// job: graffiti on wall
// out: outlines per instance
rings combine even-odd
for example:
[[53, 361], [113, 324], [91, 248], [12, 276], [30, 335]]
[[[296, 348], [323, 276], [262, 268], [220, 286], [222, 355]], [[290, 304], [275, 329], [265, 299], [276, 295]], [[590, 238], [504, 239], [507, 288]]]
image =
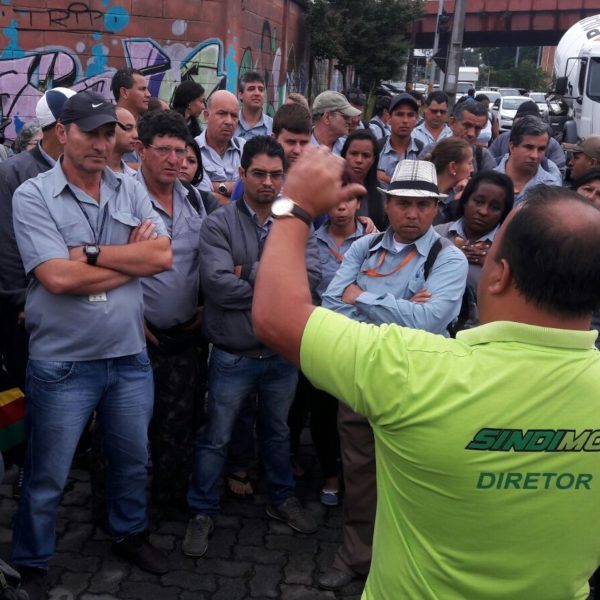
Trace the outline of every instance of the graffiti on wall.
[[[195, 80], [203, 86], [208, 97], [216, 89], [227, 89], [235, 94], [238, 77], [247, 70], [258, 70], [265, 79], [267, 91], [265, 110], [272, 115], [290, 91], [305, 92], [306, 82], [304, 71], [297, 62], [293, 42], [282, 48], [278, 36], [278, 30], [265, 20], [255, 46], [241, 47], [235, 34], [226, 40], [211, 36], [196, 44], [185, 39], [187, 23], [181, 20], [170, 21], [171, 40], [160, 43], [148, 37], [126, 37], [130, 16], [123, 7], [110, 5], [108, 0], [102, 0], [102, 10], [92, 9], [84, 2], [72, 2], [65, 8], [51, 8], [43, 9], [11, 6], [13, 0], [0, 0], [0, 15], [6, 24], [0, 31], [0, 107], [0, 119], [11, 118], [12, 122], [5, 130], [6, 137], [11, 140], [27, 121], [34, 117], [36, 103], [46, 90], [58, 86], [68, 87], [77, 91], [92, 89], [110, 98], [110, 82], [115, 71], [123, 66], [138, 69], [146, 77], [151, 94], [169, 102], [177, 85], [184, 80]], [[51, 38], [60, 41], [60, 33], [80, 33], [74, 47], [58, 44], [24, 49], [22, 39], [24, 32], [52, 32]]]

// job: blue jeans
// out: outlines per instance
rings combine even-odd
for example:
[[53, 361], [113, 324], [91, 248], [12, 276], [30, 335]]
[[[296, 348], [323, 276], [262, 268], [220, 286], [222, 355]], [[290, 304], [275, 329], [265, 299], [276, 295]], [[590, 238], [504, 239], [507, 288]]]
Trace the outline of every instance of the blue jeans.
[[276, 507], [296, 492], [289, 455], [289, 431], [287, 420], [298, 377], [298, 371], [291, 363], [278, 356], [266, 358], [248, 358], [213, 348], [209, 366], [207, 421], [197, 435], [192, 484], [188, 494], [188, 504], [195, 514], [216, 515], [219, 511], [219, 497], [217, 486], [223, 472], [229, 444], [236, 420], [243, 403], [249, 395], [256, 393], [258, 397], [259, 438], [262, 459], [267, 480], [270, 503]]
[[153, 398], [152, 370], [146, 351], [135, 355], [94, 361], [64, 362], [30, 360], [27, 369], [26, 395], [26, 423], [28, 438], [23, 487], [13, 535], [12, 560], [17, 565], [46, 569], [55, 548], [55, 522], [57, 510], [80, 436], [95, 409], [97, 413], [103, 437], [103, 446], [109, 463], [108, 484], [108, 518], [111, 531], [116, 540], [146, 530], [147, 432], [152, 412]]

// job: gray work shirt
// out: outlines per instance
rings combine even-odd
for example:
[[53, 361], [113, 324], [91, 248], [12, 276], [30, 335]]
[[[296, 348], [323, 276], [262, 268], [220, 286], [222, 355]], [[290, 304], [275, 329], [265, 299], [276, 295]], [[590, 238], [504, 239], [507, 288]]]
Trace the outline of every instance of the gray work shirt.
[[240, 112], [239, 120], [234, 136], [242, 138], [246, 141], [256, 136], [270, 136], [272, 132], [273, 119], [262, 111], [260, 120], [254, 126], [250, 126], [245, 120], [242, 112]]
[[411, 136], [410, 141], [401, 159], [395, 149], [391, 146], [390, 137], [388, 137], [381, 151], [378, 166], [378, 170], [383, 171], [387, 176], [392, 177], [397, 164], [402, 160], [418, 160], [418, 156], [420, 151], [420, 147], [416, 143], [412, 135]]
[[[333, 145], [331, 150], [334, 155], [341, 156], [341, 151], [347, 136], [342, 136], [336, 140]], [[315, 136], [313, 131], [310, 142], [312, 146], [318, 147], [321, 145]]]
[[221, 155], [212, 147], [207, 144], [206, 135], [206, 129], [199, 135], [195, 139], [201, 150], [203, 169], [203, 177], [201, 181], [198, 185], [198, 189], [208, 191], [212, 191], [212, 182], [237, 181], [239, 178], [239, 170], [242, 152], [245, 142], [243, 138], [233, 137], [230, 141], [223, 155]]
[[[108, 167], [102, 173], [99, 203], [77, 187], [67, 181], [59, 161], [52, 169], [25, 182], [16, 191], [13, 198], [13, 220], [16, 238], [26, 273], [31, 275], [36, 267], [52, 259], [69, 260], [69, 249], [94, 242], [104, 245], [116, 245], [127, 244], [131, 231], [144, 220], [151, 219], [155, 224], [158, 235], [168, 235], [163, 222], [154, 210], [144, 190], [133, 178], [116, 176]], [[89, 295], [52, 294], [33, 275], [28, 288], [25, 308], [26, 326], [30, 336], [30, 358], [38, 360], [69, 361], [84, 361], [111, 358], [139, 353], [145, 348], [143, 325], [143, 302], [140, 278], [132, 278], [127, 283], [106, 292], [106, 301], [92, 301]]]
[[[526, 184], [520, 192], [515, 192], [514, 199], [514, 204], [515, 206], [521, 202], [526, 198], [527, 194], [531, 188], [539, 184], [553, 185], [560, 186], [562, 183], [559, 173], [552, 174], [546, 171], [539, 165], [535, 174]], [[495, 169], [497, 171], [506, 174], [506, 164], [510, 157], [507, 153]]]
[[201, 226], [206, 214], [202, 200], [198, 197], [199, 212], [187, 201], [188, 191], [179, 180], [175, 181], [173, 193], [173, 216], [170, 216], [148, 190], [143, 175], [142, 168], [135, 176], [148, 195], [154, 208], [161, 218], [172, 240], [171, 244], [173, 256], [172, 269], [141, 279], [144, 299], [144, 315], [147, 321], [159, 329], [167, 329], [186, 322], [194, 317], [198, 303], [198, 294], [200, 278], [200, 254], [199, 247]]

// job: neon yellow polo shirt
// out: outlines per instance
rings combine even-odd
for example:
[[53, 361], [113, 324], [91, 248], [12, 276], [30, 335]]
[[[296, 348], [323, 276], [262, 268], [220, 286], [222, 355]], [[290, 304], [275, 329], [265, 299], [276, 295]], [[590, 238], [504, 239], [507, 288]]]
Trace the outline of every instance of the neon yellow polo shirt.
[[462, 332], [456, 340], [393, 325], [379, 327], [356, 322], [321, 308], [314, 311], [304, 332], [301, 351], [301, 368], [313, 384], [340, 398], [370, 420], [375, 435], [378, 501], [371, 568], [362, 600], [537, 600], [582, 600], [588, 597], [588, 579], [600, 563], [600, 354], [592, 348], [597, 333], [552, 329], [500, 321]]

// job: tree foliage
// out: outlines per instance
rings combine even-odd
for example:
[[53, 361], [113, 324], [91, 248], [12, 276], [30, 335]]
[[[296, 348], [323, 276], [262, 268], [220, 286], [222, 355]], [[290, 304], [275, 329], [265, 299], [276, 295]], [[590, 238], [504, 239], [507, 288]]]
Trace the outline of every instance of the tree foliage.
[[393, 78], [399, 71], [406, 59], [412, 21], [422, 15], [422, 0], [315, 0], [308, 12], [308, 22], [311, 33], [311, 51], [314, 59], [337, 59], [337, 68], [343, 73], [345, 85], [347, 68], [352, 66], [356, 75], [366, 89], [373, 89], [379, 81]]

